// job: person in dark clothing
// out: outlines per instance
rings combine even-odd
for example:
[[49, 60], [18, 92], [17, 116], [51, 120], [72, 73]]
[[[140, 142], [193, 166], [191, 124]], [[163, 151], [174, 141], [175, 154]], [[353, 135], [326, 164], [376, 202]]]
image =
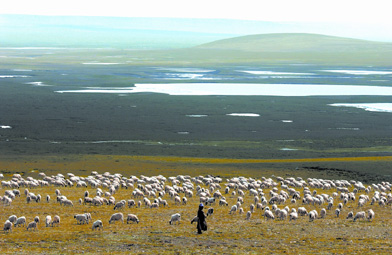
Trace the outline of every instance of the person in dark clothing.
[[204, 206], [203, 206], [202, 202], [199, 206], [199, 208], [197, 214], [198, 218], [197, 225], [198, 234], [202, 234], [202, 230], [205, 231], [207, 230], [207, 226], [206, 221], [205, 222], [206, 217], [203, 211]]

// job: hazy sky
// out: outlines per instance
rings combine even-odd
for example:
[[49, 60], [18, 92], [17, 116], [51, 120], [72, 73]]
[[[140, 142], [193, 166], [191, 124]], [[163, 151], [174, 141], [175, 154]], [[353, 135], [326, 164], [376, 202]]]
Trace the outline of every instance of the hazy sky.
[[108, 16], [135, 17], [171, 17], [194, 18], [214, 18], [277, 21], [333, 22], [375, 24], [392, 26], [392, 19], [390, 15], [390, 5], [391, 1], [387, 0], [266, 0], [239, 0], [235, 1], [227, 0], [111, 0], [107, 1], [89, 0], [10, 0], [1, 2], [0, 14], [24, 14], [47, 15]]

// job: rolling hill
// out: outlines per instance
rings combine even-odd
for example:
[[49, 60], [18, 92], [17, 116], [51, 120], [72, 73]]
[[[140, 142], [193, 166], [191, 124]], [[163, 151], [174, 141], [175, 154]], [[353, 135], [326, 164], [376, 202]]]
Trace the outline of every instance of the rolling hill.
[[367, 52], [386, 51], [392, 51], [392, 43], [378, 42], [370, 41], [348, 38], [316, 34], [298, 33], [275, 33], [273, 34], [263, 34], [243, 36], [232, 38], [219, 40], [197, 46], [200, 49], [208, 49], [235, 50], [261, 52], [346, 52], [363, 51]]

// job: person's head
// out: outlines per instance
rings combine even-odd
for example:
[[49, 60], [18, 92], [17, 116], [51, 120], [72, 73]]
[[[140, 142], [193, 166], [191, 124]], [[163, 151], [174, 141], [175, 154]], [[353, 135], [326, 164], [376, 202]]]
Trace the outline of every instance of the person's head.
[[203, 209], [204, 207], [203, 203], [202, 203], [199, 205], [199, 209]]

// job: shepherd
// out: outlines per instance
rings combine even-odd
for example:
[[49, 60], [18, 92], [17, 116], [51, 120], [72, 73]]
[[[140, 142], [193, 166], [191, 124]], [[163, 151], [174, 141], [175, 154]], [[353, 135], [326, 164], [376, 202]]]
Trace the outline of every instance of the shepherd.
[[199, 206], [198, 212], [197, 214], [198, 218], [197, 225], [198, 234], [202, 234], [202, 231], [206, 231], [207, 229], [207, 225], [206, 220], [205, 222], [206, 217], [203, 211], [204, 205], [201, 203]]

